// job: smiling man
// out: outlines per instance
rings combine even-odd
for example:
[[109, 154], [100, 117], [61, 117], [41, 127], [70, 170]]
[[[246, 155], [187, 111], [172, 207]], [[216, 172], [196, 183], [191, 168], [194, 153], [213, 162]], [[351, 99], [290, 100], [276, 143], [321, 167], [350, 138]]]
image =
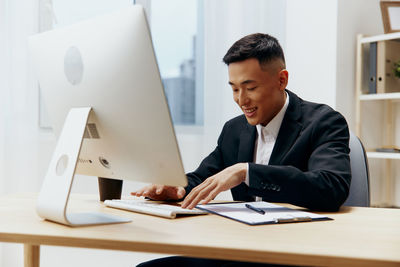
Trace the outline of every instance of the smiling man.
[[[207, 203], [213, 199], [221, 192], [230, 189], [234, 200], [249, 201], [259, 200], [289, 203], [314, 210], [337, 211], [347, 198], [351, 179], [349, 155], [349, 132], [347, 124], [343, 116], [326, 105], [304, 101], [286, 88], [289, 76], [285, 66], [285, 58], [281, 47], [276, 39], [270, 35], [258, 33], [246, 36], [234, 43], [222, 60], [228, 65], [229, 75], [229, 83], [232, 88], [233, 98], [244, 114], [229, 121], [224, 125], [215, 150], [201, 162], [200, 166], [194, 172], [187, 174], [189, 184], [186, 188], [157, 185], [151, 185], [131, 194], [159, 200], [184, 198], [182, 207], [192, 209], [199, 203]], [[257, 264], [176, 257], [147, 262], [140, 266], [195, 266], [265, 266]]]
[[216, 149], [202, 161], [198, 169], [187, 175], [189, 184], [186, 188], [157, 185], [148, 186], [131, 194], [138, 196], [144, 196], [154, 199], [180, 199], [185, 197], [181, 207], [192, 209], [199, 203], [207, 203], [221, 192], [230, 189], [234, 200], [251, 201], [255, 199], [268, 201], [289, 203], [315, 210], [337, 211], [347, 198], [351, 179], [348, 142], [349, 138], [348, 126], [342, 115], [325, 105], [304, 101], [286, 88], [289, 75], [286, 69], [283, 51], [277, 40], [270, 35], [258, 33], [246, 36], [234, 43], [222, 60], [228, 65], [229, 75], [229, 83], [232, 88], [234, 101], [238, 104], [244, 114], [227, 122], [220, 135]]

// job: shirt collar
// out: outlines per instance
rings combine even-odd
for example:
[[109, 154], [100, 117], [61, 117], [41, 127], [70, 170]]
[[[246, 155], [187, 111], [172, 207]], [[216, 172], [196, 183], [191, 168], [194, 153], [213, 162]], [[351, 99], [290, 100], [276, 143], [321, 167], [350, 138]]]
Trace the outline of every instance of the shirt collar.
[[269, 134], [273, 136], [276, 140], [281, 125], [286, 111], [289, 104], [289, 96], [286, 91], [286, 100], [283, 107], [281, 109], [278, 113], [266, 126], [262, 126], [261, 124], [256, 125], [258, 136], [261, 136], [261, 131], [265, 134], [263, 135]]

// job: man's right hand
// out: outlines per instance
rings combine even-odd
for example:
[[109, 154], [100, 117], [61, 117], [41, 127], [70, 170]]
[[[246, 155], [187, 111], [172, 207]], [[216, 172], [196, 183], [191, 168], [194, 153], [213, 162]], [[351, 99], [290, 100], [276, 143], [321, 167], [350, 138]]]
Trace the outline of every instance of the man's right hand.
[[169, 186], [152, 184], [152, 185], [147, 186], [140, 189], [134, 192], [131, 192], [131, 195], [139, 197], [142, 196], [147, 197], [153, 200], [178, 200], [184, 197], [186, 192], [184, 188], [182, 187]]

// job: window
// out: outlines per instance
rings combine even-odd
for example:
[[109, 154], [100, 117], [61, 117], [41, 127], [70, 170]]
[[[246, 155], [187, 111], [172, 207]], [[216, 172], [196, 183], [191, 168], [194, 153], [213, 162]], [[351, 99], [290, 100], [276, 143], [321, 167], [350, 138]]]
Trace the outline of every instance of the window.
[[202, 125], [203, 121], [202, 66], [202, 37], [201, 24], [202, 17], [200, 3], [196, 0], [151, 0], [149, 16], [150, 24], [154, 46], [163, 82], [169, 105], [172, 118], [175, 125]]
[[[203, 125], [203, 78], [202, 58], [202, 37], [201, 24], [197, 22], [202, 20], [201, 11], [199, 0], [71, 0], [43, 0], [41, 10], [41, 31], [64, 26], [95, 16], [108, 13], [136, 3], [141, 4], [145, 7], [148, 17], [154, 46], [172, 118], [174, 125]], [[48, 119], [41, 100], [40, 107], [40, 126], [44, 128], [49, 127]]]

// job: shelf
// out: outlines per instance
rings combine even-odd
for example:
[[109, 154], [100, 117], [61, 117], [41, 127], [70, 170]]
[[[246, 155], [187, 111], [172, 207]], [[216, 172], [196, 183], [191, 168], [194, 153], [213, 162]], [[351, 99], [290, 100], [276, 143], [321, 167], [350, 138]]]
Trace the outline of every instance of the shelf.
[[394, 33], [384, 34], [380, 35], [372, 36], [361, 38], [361, 43], [368, 43], [380, 41], [391, 40], [396, 39], [400, 39], [400, 32], [398, 32]]
[[374, 94], [364, 94], [360, 95], [360, 99], [361, 101], [378, 100], [400, 100], [400, 93], [396, 92], [397, 93], [392, 93]]
[[383, 159], [400, 159], [400, 153], [396, 153], [378, 152], [367, 152], [367, 156], [368, 158]]
[[[392, 189], [399, 174], [397, 168], [400, 157], [400, 153], [378, 152], [375, 150], [380, 146], [387, 146], [400, 145], [395, 141], [399, 134], [397, 115], [400, 102], [400, 89], [396, 84], [385, 87], [387, 93], [380, 93], [383, 91], [377, 89], [378, 94], [368, 94], [370, 64], [369, 59], [370, 54], [369, 49], [371, 43], [384, 42], [392, 40], [400, 44], [400, 32], [385, 34], [372, 36], [368, 36], [360, 34], [357, 37], [356, 70], [355, 102], [356, 112], [355, 121], [356, 133], [361, 139], [365, 141], [364, 144], [367, 149], [366, 156], [371, 163], [369, 167], [371, 172], [371, 180], [375, 180], [375, 184], [371, 184], [371, 193], [372, 205], [387, 206], [393, 206], [399, 193]], [[370, 113], [375, 111], [375, 109], [380, 109], [374, 115], [372, 120]]]

